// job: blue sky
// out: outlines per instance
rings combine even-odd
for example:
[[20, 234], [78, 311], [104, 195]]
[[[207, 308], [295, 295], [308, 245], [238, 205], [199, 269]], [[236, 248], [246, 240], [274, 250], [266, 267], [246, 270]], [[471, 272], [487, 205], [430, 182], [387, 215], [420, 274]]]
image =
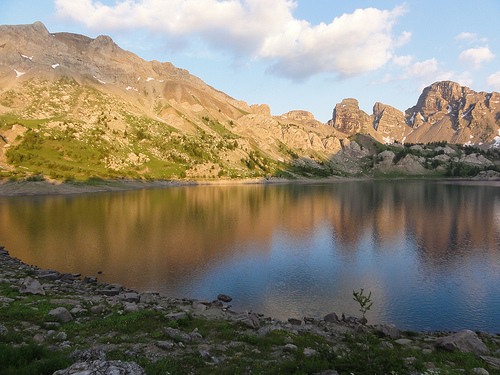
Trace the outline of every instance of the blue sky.
[[478, 91], [500, 91], [500, 36], [497, 25], [500, 18], [500, 0], [478, 0], [474, 2], [459, 0], [358, 1], [314, 0], [101, 0], [1, 0], [0, 5], [0, 24], [26, 24], [41, 20], [51, 32], [72, 32], [94, 37], [103, 34], [111, 36], [117, 44], [147, 60], [167, 61], [194, 74], [215, 88], [250, 104], [270, 104], [272, 114], [278, 115], [296, 109], [311, 111], [321, 122], [329, 121], [334, 106], [344, 98], [355, 97], [361, 108], [370, 114], [376, 101], [404, 110], [415, 105], [423, 87], [440, 80], [452, 80]]

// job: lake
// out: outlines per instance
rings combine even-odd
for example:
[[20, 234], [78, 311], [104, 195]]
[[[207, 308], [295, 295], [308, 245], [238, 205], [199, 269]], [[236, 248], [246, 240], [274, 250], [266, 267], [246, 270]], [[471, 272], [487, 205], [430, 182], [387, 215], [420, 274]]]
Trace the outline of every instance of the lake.
[[0, 198], [0, 242], [11, 254], [29, 264], [85, 275], [97, 276], [100, 281], [122, 284], [138, 291], [155, 290], [166, 296], [215, 299], [219, 293], [231, 295], [233, 309], [254, 311], [282, 319], [307, 316], [320, 317], [332, 312], [361, 316], [352, 297], [352, 291], [371, 291], [374, 303], [367, 315], [369, 323], [394, 323], [400, 328], [420, 331], [469, 329], [500, 333], [500, 184], [465, 184], [423, 181], [354, 181], [325, 184], [199, 186], [66, 196]]

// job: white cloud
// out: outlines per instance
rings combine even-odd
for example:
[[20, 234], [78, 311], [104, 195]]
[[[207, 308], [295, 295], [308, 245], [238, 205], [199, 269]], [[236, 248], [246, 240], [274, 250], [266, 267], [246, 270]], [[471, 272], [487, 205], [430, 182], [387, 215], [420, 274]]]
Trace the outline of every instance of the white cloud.
[[500, 91], [500, 71], [497, 71], [497, 72], [490, 75], [487, 79], [487, 84], [495, 90], [496, 90]]
[[381, 10], [373, 8], [362, 9], [337, 17], [329, 24], [312, 25], [307, 21], [294, 18], [293, 11], [298, 3], [290, 0], [118, 0], [114, 6], [108, 6], [93, 0], [55, 0], [58, 16], [84, 24], [88, 27], [101, 31], [112, 30], [128, 30], [142, 28], [169, 38], [188, 38], [201, 39], [210, 46], [229, 51], [236, 56], [264, 60], [270, 63], [269, 71], [274, 74], [300, 80], [322, 72], [335, 73], [342, 77], [357, 75], [380, 68], [391, 59], [394, 50], [409, 41], [412, 33], [406, 32], [399, 36], [393, 36], [392, 27], [406, 11], [405, 6], [398, 6], [391, 10]]
[[485, 47], [481, 47], [468, 49], [462, 52], [459, 57], [459, 61], [463, 63], [470, 64], [475, 70], [480, 69], [483, 63], [492, 60], [494, 57], [493, 53], [490, 51], [488, 46], [483, 46]]
[[475, 33], [463, 32], [461, 33], [455, 37], [456, 39], [461, 40], [468, 40], [472, 39], [473, 40], [477, 38], [477, 34]]
[[437, 59], [433, 58], [424, 61], [415, 63], [407, 69], [407, 72], [410, 77], [426, 77], [434, 74], [439, 71]]
[[405, 56], [393, 56], [393, 63], [398, 66], [402, 67], [406, 67], [410, 65], [414, 58], [413, 56], [409, 55]]

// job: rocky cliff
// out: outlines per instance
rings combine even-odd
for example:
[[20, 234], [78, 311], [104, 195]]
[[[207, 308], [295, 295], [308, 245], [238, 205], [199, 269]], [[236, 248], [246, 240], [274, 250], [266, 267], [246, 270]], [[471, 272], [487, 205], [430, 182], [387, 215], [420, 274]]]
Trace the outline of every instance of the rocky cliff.
[[328, 124], [347, 135], [358, 133], [368, 133], [384, 143], [400, 142], [421, 143], [444, 141], [455, 144], [483, 145], [488, 143], [492, 146], [498, 140], [500, 125], [500, 94], [496, 92], [489, 93], [483, 92], [477, 92], [450, 81], [444, 81], [435, 83], [425, 88], [419, 98], [416, 105], [403, 112], [383, 103], [376, 103], [373, 108], [373, 114], [369, 115], [359, 109], [357, 101], [353, 99], [345, 99], [335, 106], [332, 118]]

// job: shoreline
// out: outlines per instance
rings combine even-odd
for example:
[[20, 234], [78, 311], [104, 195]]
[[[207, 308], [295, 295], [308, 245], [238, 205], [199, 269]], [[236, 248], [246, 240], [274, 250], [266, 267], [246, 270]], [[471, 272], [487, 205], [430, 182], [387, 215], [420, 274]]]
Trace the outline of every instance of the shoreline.
[[[284, 321], [249, 311], [234, 311], [231, 307], [231, 297], [221, 294], [214, 299], [199, 300], [163, 297], [153, 291], [139, 293], [122, 285], [102, 283], [95, 277], [43, 269], [30, 265], [10, 256], [7, 250], [0, 246], [0, 345], [10, 345], [14, 348], [29, 345], [41, 346], [58, 355], [67, 355], [68, 363], [75, 362], [67, 372], [57, 372], [60, 375], [92, 370], [97, 363], [101, 366], [131, 366], [138, 371], [139, 362], [147, 370], [165, 364], [179, 369], [178, 373], [253, 373], [253, 368], [259, 368], [263, 374], [283, 373], [283, 368], [309, 369], [310, 373], [333, 375], [350, 371], [357, 373], [388, 373], [394, 370], [398, 373], [425, 374], [429, 370], [457, 370], [451, 373], [500, 374], [500, 335], [466, 330], [458, 332], [422, 332], [402, 331], [392, 324], [364, 325], [361, 319], [332, 312], [322, 318], [290, 318]], [[365, 363], [368, 351], [375, 363]], [[147, 372], [122, 372], [142, 375]], [[357, 364], [361, 366], [356, 372], [352, 366]]]
[[153, 181], [133, 180], [100, 180], [91, 183], [85, 182], [64, 182], [56, 180], [32, 181], [18, 181], [0, 180], [0, 197], [44, 196], [57, 195], [70, 195], [96, 193], [125, 191], [192, 186], [228, 186], [251, 185], [274, 185], [297, 184], [328, 184], [345, 182], [368, 181], [430, 181], [443, 184], [450, 183], [467, 185], [500, 186], [500, 181], [496, 180], [465, 178], [423, 178], [419, 177], [399, 178], [348, 177], [331, 177], [333, 178], [310, 179], [305, 178], [293, 180], [278, 178], [260, 178], [233, 180], [157, 180]]

